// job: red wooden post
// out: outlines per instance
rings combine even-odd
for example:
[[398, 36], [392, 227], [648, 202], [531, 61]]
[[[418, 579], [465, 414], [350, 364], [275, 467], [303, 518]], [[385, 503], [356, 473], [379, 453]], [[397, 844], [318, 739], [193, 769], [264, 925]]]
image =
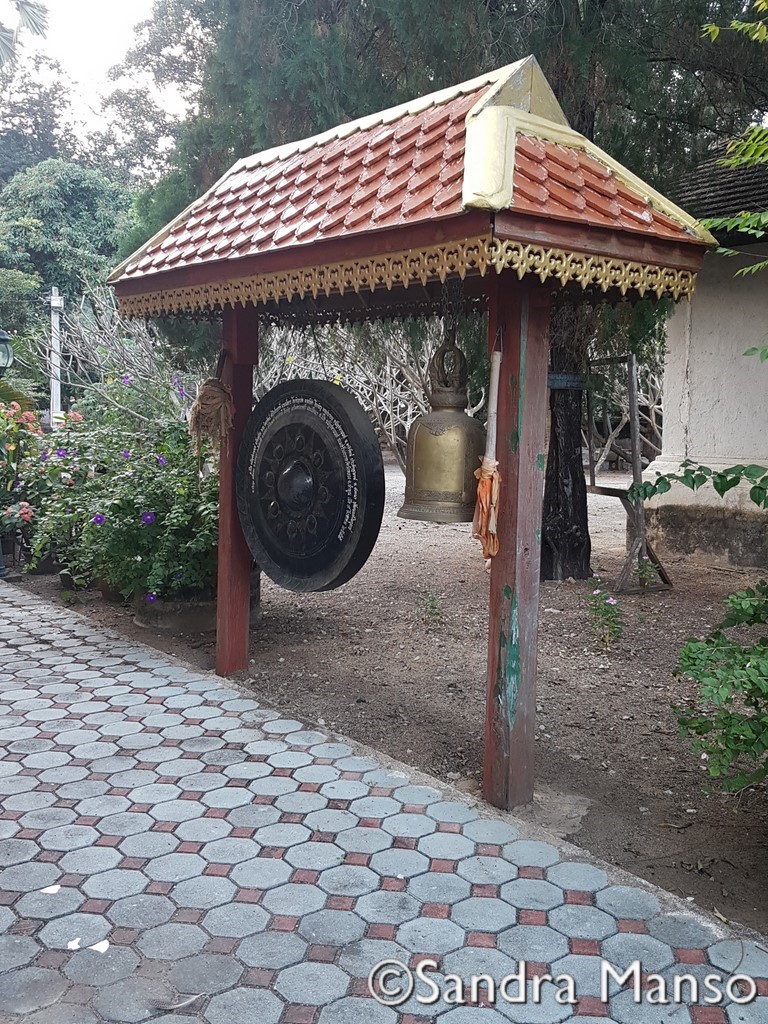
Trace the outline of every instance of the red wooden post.
[[247, 419], [251, 411], [253, 386], [253, 367], [258, 363], [258, 324], [255, 307], [226, 307], [224, 311], [223, 330], [223, 347], [226, 357], [221, 380], [231, 388], [234, 405], [234, 425], [228, 436], [222, 440], [220, 455], [216, 671], [221, 675], [228, 675], [246, 668], [248, 663], [251, 555], [241, 529], [236, 501], [235, 480], [237, 453]]
[[490, 588], [488, 672], [483, 783], [483, 796], [495, 806], [508, 809], [532, 801], [534, 789], [535, 734], [535, 707], [540, 550], [548, 360], [549, 289], [517, 280], [516, 276], [505, 272], [493, 283], [490, 297], [489, 344], [492, 350], [498, 325], [502, 332], [502, 356], [499, 392], [497, 456], [501, 477], [498, 523], [500, 550], [492, 562]]

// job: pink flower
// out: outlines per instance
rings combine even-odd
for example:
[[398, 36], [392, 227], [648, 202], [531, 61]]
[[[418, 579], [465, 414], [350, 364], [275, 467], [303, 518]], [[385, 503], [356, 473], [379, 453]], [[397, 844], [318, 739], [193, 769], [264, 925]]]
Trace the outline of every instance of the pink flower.
[[69, 420], [73, 422], [83, 422], [83, 416], [79, 412], [73, 411], [69, 413]]

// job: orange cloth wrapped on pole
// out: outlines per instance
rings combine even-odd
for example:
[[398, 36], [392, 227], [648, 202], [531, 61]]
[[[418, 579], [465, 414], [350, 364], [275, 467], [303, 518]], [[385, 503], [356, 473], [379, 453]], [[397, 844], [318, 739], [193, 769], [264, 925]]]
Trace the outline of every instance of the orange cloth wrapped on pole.
[[487, 428], [486, 450], [479, 469], [474, 474], [478, 481], [477, 498], [473, 522], [472, 537], [480, 541], [486, 561], [490, 566], [490, 559], [498, 553], [499, 545], [497, 530], [497, 512], [501, 479], [496, 458], [496, 432], [501, 351], [497, 349], [492, 353]]

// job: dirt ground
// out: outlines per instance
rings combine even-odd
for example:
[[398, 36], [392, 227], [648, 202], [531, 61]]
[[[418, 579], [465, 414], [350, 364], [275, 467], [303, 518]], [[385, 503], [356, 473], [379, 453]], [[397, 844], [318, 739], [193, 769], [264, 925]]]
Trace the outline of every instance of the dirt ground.
[[[734, 799], [709, 791], [706, 765], [679, 736], [670, 705], [693, 693], [691, 685], [673, 675], [679, 648], [688, 637], [703, 633], [719, 619], [724, 595], [755, 580], [761, 573], [697, 567], [683, 559], [667, 563], [675, 589], [620, 597], [625, 623], [624, 637], [608, 652], [597, 648], [590, 634], [585, 583], [542, 584], [539, 652], [537, 798], [523, 813], [599, 856], [729, 919], [768, 932], [768, 803], [764, 787]], [[485, 677], [488, 576], [468, 526], [439, 526], [396, 519], [403, 492], [403, 475], [393, 466], [387, 470], [387, 507], [379, 541], [364, 570], [343, 589], [325, 594], [296, 595], [262, 580], [263, 623], [253, 632], [250, 670], [243, 678], [263, 702], [347, 735], [472, 792], [478, 792], [481, 767]], [[213, 635], [166, 636], [134, 626], [130, 613], [87, 592], [73, 606], [102, 623], [206, 669], [213, 666]], [[590, 509], [594, 570], [610, 582], [623, 562], [624, 515], [617, 499], [591, 496]], [[26, 577], [19, 585], [51, 598], [58, 587], [52, 578]]]

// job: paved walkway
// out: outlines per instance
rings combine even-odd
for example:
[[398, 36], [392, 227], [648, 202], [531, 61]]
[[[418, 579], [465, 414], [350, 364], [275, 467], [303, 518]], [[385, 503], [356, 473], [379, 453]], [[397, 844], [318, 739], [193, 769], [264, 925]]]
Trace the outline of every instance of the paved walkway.
[[[609, 1004], [600, 1000], [601, 957], [623, 972], [637, 959], [647, 976], [738, 972], [767, 979], [768, 955], [759, 942], [742, 940], [639, 881], [615, 874], [514, 820], [386, 767], [323, 734], [269, 711], [215, 677], [173, 665], [158, 653], [94, 629], [85, 619], [0, 585], [0, 1022], [58, 1024], [153, 1020], [173, 1024], [420, 1024], [439, 1018], [442, 1024], [543, 1024], [570, 1019], [585, 1024], [767, 1024], [768, 981], [758, 980], [759, 997], [750, 1004], [650, 1006], [651, 979], [645, 978], [641, 1004], [617, 984]], [[452, 1003], [422, 1004], [415, 998], [433, 991], [420, 979], [410, 999], [395, 1011], [372, 999], [367, 978], [376, 962], [395, 959], [413, 968], [426, 958], [436, 960], [435, 982]], [[512, 975], [527, 960], [526, 1003], [456, 1006], [459, 985], [447, 976]], [[544, 974], [573, 976], [578, 1002], [561, 983], [543, 983], [537, 1003], [533, 984]]]

